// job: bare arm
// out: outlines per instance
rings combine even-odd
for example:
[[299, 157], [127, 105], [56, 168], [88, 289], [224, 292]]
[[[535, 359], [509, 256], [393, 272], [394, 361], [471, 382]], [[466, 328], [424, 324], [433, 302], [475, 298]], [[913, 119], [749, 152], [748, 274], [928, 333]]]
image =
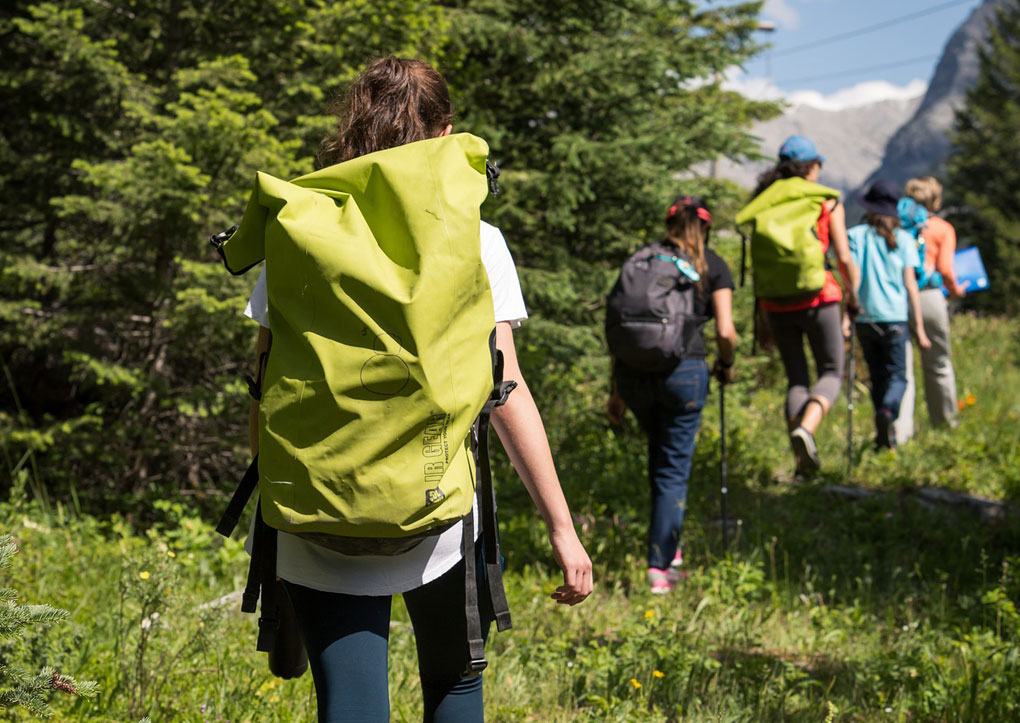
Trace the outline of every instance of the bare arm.
[[559, 603], [574, 605], [583, 601], [593, 589], [592, 564], [576, 534], [569, 509], [559, 482], [541, 417], [533, 398], [520, 370], [513, 341], [513, 333], [509, 323], [502, 322], [497, 325], [496, 343], [504, 358], [504, 379], [516, 381], [518, 386], [509, 396], [506, 404], [493, 410], [492, 423], [515, 468], [546, 524], [555, 559], [563, 571], [564, 582], [551, 597]]
[[733, 365], [735, 361], [736, 345], [736, 332], [732, 314], [732, 289], [724, 288], [713, 291], [712, 298], [716, 327], [717, 357], [714, 372], [717, 378], [723, 383], [733, 382], [734, 374]]
[[844, 290], [846, 295], [847, 309], [855, 314], [859, 306], [857, 292], [860, 282], [860, 273], [858, 268], [854, 263], [850, 250], [845, 217], [845, 207], [837, 202], [830, 215], [830, 241], [836, 254], [838, 268], [843, 281]]
[[610, 356], [610, 363], [611, 367], [610, 378], [611, 391], [606, 410], [607, 416], [611, 424], [618, 425], [623, 423], [626, 411], [626, 405], [619, 393], [615, 373], [616, 361], [615, 356]]
[[[249, 411], [249, 422], [248, 427], [250, 448], [253, 456], [259, 453], [258, 426], [259, 400], [252, 399]], [[270, 330], [261, 326], [257, 340], [255, 358], [255, 372], [256, 378], [260, 383], [265, 370], [261, 367], [262, 355], [269, 349]]]
[[957, 282], [953, 266], [953, 262], [957, 244], [955, 229], [950, 224], [944, 223], [946, 233], [937, 251], [936, 268], [942, 275], [945, 286], [953, 297], [960, 298], [966, 295], [966, 287]]
[[925, 333], [920, 303], [919, 292], [916, 279], [916, 273], [914, 268], [905, 266], [903, 272], [909, 302], [911, 310], [911, 314], [915, 324], [915, 333], [920, 347], [926, 350], [931, 347], [931, 343]]

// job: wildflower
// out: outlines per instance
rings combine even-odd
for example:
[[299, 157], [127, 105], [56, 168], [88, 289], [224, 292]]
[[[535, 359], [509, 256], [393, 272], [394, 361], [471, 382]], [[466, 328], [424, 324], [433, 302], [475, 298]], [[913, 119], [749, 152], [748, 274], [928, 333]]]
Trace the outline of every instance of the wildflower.
[[909, 671], [909, 677], [914, 678], [918, 677], [919, 673], [918, 672], [915, 668], [911, 668]]
[[964, 400], [959, 400], [957, 404], [959, 410], [963, 410], [965, 408], [966, 404]]
[[630, 682], [635, 689], [636, 690], [641, 688], [642, 684], [634, 678], [630, 678]]
[[139, 577], [143, 580], [148, 580], [151, 576], [150, 572], [146, 570], [144, 570], [139, 573]]
[[664, 673], [658, 670], [653, 670], [652, 675], [656, 678], [662, 678], [666, 675]]
[[176, 556], [175, 552], [173, 550], [169, 550], [168, 549], [167, 554], [170, 558], [175, 558]]
[[646, 611], [645, 616], [646, 619], [653, 619], [655, 615], [655, 614], [654, 610], [650, 609]]
[[976, 400], [976, 396], [973, 394], [968, 394], [966, 398], [966, 402], [968, 406], [971, 406], [975, 404]]

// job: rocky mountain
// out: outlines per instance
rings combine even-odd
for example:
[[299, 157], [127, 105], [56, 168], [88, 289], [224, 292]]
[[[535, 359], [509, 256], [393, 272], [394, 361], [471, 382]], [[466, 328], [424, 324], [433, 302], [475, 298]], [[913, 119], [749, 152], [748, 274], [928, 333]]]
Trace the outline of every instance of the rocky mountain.
[[[761, 139], [761, 151], [769, 160], [737, 163], [728, 159], [720, 159], [715, 172], [720, 177], [732, 180], [749, 189], [754, 186], [758, 175], [772, 165], [781, 143], [789, 136], [795, 134], [809, 136], [826, 158], [819, 182], [844, 191], [857, 188], [881, 164], [888, 140], [917, 110], [921, 97], [905, 100], [887, 100], [836, 111], [824, 110], [804, 105], [794, 107], [784, 115], [754, 127], [751, 133]], [[711, 174], [711, 167], [696, 169], [703, 174]]]
[[955, 110], [964, 103], [966, 91], [976, 82], [979, 69], [978, 48], [984, 37], [989, 23], [994, 17], [995, 11], [1006, 0], [985, 0], [950, 37], [944, 49], [926, 93], [915, 113], [889, 140], [881, 165], [869, 176], [868, 181], [879, 178], [891, 178], [902, 183], [911, 177], [924, 174], [941, 175], [950, 149], [950, 133], [953, 127]]

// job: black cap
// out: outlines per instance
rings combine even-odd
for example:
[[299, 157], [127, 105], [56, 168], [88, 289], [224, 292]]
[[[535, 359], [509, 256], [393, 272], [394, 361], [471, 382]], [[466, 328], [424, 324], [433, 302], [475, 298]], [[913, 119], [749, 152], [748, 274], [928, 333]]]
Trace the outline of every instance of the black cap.
[[891, 216], [898, 218], [897, 203], [902, 194], [900, 186], [892, 180], [882, 179], [874, 182], [860, 200], [861, 205], [867, 211], [875, 214]]

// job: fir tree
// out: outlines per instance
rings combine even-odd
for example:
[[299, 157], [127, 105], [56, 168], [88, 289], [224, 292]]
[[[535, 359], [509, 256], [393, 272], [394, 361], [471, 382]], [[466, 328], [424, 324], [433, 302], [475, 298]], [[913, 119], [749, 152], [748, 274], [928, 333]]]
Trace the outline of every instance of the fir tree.
[[1020, 308], [1020, 168], [1015, 161], [1020, 155], [1020, 61], [1020, 0], [1007, 0], [999, 9], [980, 53], [980, 73], [977, 82], [967, 95], [966, 104], [957, 114], [953, 143], [953, 151], [948, 163], [948, 181], [959, 207], [950, 217], [962, 241], [968, 241], [980, 248], [989, 277], [991, 293], [976, 296], [973, 303], [988, 309], [1014, 312]]
[[[28, 673], [0, 657], [0, 710], [21, 706], [42, 717], [50, 717], [52, 713], [47, 700], [54, 691], [87, 698], [92, 697], [96, 691], [96, 684], [91, 681], [78, 681], [51, 668], [44, 668], [35, 674]], [[32, 605], [17, 603], [17, 591], [10, 588], [0, 588], [0, 639], [18, 639], [30, 625], [49, 625], [64, 619], [69, 615], [66, 611], [42, 604]], [[4, 535], [0, 537], [0, 571], [10, 567], [17, 548], [10, 536]]]

